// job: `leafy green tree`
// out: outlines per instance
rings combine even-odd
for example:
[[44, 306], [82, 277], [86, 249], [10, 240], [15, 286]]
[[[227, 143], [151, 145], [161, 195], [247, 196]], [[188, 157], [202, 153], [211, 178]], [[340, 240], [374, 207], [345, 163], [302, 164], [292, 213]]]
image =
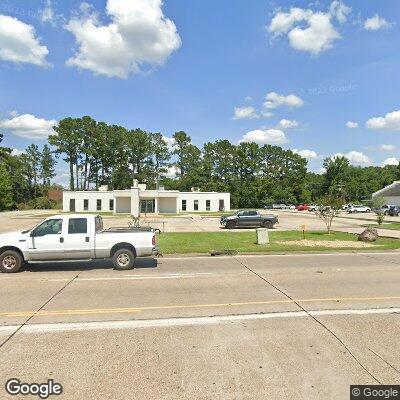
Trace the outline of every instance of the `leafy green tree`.
[[11, 178], [9, 173], [4, 163], [0, 163], [0, 211], [11, 209], [13, 205], [13, 196]]

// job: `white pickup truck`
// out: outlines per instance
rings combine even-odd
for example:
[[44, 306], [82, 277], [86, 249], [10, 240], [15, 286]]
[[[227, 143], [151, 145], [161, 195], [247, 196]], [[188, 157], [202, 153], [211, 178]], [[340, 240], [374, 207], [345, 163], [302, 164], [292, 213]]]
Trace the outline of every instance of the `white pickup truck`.
[[115, 269], [122, 270], [132, 269], [135, 257], [146, 257], [158, 254], [155, 232], [131, 228], [113, 228], [104, 230], [102, 216], [82, 214], [83, 215], [73, 214], [71, 215], [57, 215], [48, 218], [31, 229], [25, 231], [0, 234], [0, 271], [8, 273], [18, 272], [25, 263], [35, 263], [69, 261], [86, 261], [96, 259], [106, 259], [111, 258]]

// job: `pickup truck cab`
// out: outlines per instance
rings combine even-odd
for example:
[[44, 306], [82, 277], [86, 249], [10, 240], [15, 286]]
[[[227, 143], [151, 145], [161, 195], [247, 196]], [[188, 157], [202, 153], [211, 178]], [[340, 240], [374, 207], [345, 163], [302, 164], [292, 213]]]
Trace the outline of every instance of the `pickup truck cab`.
[[260, 227], [273, 228], [274, 225], [278, 223], [278, 217], [274, 215], [261, 215], [258, 211], [246, 210], [239, 210], [234, 214], [230, 216], [222, 216], [220, 220], [220, 224], [224, 226], [228, 229], [233, 229], [237, 227]]
[[96, 259], [107, 259], [111, 258], [115, 269], [124, 270], [132, 268], [135, 257], [145, 257], [158, 254], [158, 249], [156, 245], [156, 237], [154, 231], [131, 228], [113, 228], [104, 230], [101, 215], [73, 214], [71, 215], [58, 215], [47, 218], [30, 230], [0, 234], [0, 271], [8, 273], [19, 271], [25, 262], [31, 263], [79, 261], [86, 261]]

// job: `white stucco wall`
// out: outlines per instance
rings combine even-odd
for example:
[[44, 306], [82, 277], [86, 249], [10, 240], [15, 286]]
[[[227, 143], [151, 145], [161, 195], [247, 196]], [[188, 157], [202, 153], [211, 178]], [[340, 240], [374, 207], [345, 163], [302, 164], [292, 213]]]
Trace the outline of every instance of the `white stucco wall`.
[[175, 197], [171, 198], [165, 197], [167, 198], [160, 198], [158, 199], [158, 203], [159, 213], [177, 213], [177, 202]]
[[[138, 188], [134, 188], [127, 190], [105, 191], [63, 191], [63, 212], [70, 212], [70, 199], [75, 199], [75, 212], [94, 212], [98, 211], [105, 212], [110, 212], [110, 200], [114, 198], [114, 211], [118, 213], [131, 213], [134, 215], [139, 215], [140, 198], [144, 198], [149, 199], [153, 197], [157, 199], [158, 207], [160, 213], [174, 213], [182, 211], [182, 200], [186, 200], [187, 205], [186, 212], [196, 212], [194, 209], [194, 201], [198, 199], [198, 212], [210, 211], [215, 212], [219, 212], [219, 201], [224, 199], [224, 211], [230, 211], [230, 193], [200, 192], [188, 192], [164, 191], [152, 191], [140, 192]], [[86, 198], [89, 202], [89, 206], [87, 210], [84, 209], [84, 201]], [[97, 200], [102, 200], [101, 210], [97, 210]], [[210, 200], [210, 209], [207, 211], [206, 200]]]
[[[194, 209], [194, 201], [198, 199], [198, 212], [210, 211], [215, 212], [219, 212], [219, 201], [224, 200], [224, 211], [230, 211], [230, 193], [201, 192], [181, 192], [179, 195], [179, 211], [186, 212], [196, 212]], [[182, 211], [182, 200], [186, 200], [186, 211]], [[210, 210], [207, 210], [206, 203], [207, 200], [210, 200]]]
[[[110, 199], [114, 199], [114, 196], [112, 192], [81, 191], [77, 192], [63, 191], [63, 212], [70, 212], [70, 199], [75, 199], [75, 212], [94, 212], [98, 211], [105, 212], [110, 212]], [[102, 200], [101, 210], [97, 210], [97, 199]], [[88, 206], [89, 206], [87, 210], [84, 209], [84, 200], [88, 200]], [[114, 208], [115, 206], [115, 200], [114, 202]]]

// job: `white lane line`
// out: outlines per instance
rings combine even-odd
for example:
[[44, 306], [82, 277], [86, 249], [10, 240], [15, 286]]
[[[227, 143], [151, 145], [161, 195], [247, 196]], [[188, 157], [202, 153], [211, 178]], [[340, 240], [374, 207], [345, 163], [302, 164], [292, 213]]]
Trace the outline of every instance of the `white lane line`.
[[[23, 326], [19, 333], [45, 333], [75, 331], [109, 330], [130, 329], [187, 326], [193, 326], [208, 325], [246, 321], [288, 318], [303, 318], [309, 316], [305, 311], [294, 311], [292, 312], [276, 312], [260, 314], [229, 315], [225, 316], [173, 318], [146, 320], [114, 321], [88, 322], [59, 323], [45, 324], [32, 324]], [[379, 309], [319, 310], [309, 311], [310, 315], [317, 316], [367, 315], [400, 313], [400, 308], [379, 308]], [[6, 333], [13, 332], [18, 325], [0, 327], [0, 333]]]
[[[236, 255], [235, 258], [253, 258], [292, 257], [325, 257], [348, 256], [371, 255], [394, 255], [398, 256], [400, 253], [399, 251], [393, 251], [381, 252], [375, 251], [363, 252], [354, 250], [350, 250], [344, 253], [337, 252], [315, 253], [311, 252], [307, 253], [277, 254], [256, 254]], [[210, 255], [188, 256], [180, 256], [170, 257], [167, 253], [161, 261], [176, 260], [188, 260], [207, 259], [211, 260], [226, 259], [232, 259], [232, 256], [223, 256], [211, 257]]]
[[[175, 273], [177, 274], [159, 275], [154, 276], [148, 275], [128, 275], [112, 277], [96, 277], [80, 278], [75, 280], [75, 282], [84, 281], [98, 281], [119, 280], [144, 280], [151, 279], [149, 280], [166, 279], [176, 279], [189, 278], [193, 278], [212, 275], [220, 275], [222, 274], [208, 273], [199, 273], [185, 274]], [[67, 279], [63, 278], [56, 278], [54, 279], [50, 279], [46, 280], [54, 282], [57, 281], [63, 281]]]

